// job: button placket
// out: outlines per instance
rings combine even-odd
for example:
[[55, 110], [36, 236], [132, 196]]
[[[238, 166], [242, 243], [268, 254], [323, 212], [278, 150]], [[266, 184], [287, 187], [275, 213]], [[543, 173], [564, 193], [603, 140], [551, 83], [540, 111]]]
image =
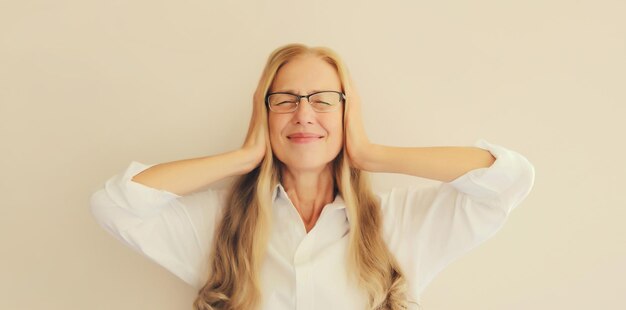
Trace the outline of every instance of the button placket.
[[314, 300], [314, 287], [312, 263], [311, 259], [312, 253], [312, 240], [310, 235], [306, 235], [296, 250], [294, 257], [294, 264], [296, 288], [296, 301], [297, 309], [301, 310], [306, 309], [315, 309]]

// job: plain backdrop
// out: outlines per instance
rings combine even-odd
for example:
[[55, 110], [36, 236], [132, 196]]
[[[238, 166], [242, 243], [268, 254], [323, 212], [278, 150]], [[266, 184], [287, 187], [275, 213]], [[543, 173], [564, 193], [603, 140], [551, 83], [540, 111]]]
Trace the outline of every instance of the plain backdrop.
[[[626, 3], [622, 1], [357, 1], [106, 1], [0, 1], [0, 309], [190, 309], [196, 291], [154, 263], [115, 240], [94, 222], [89, 209], [89, 198], [107, 179], [124, 170], [133, 159], [148, 164], [216, 154], [241, 147], [250, 121], [252, 94], [269, 53], [280, 45], [294, 42], [331, 47], [344, 58], [362, 96], [365, 127], [372, 142], [398, 146], [469, 146], [480, 137], [525, 155], [536, 168], [535, 187], [498, 234], [446, 268], [427, 289], [422, 299], [426, 310], [625, 309], [624, 280], [626, 276], [625, 119], [626, 113]], [[403, 175], [371, 174], [376, 189], [430, 182], [424, 179]]]

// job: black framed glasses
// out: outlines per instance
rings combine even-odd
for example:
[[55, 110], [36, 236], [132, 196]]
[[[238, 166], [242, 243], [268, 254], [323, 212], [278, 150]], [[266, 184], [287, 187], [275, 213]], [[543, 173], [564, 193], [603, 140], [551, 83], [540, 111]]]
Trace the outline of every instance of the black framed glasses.
[[322, 113], [329, 112], [336, 110], [346, 98], [344, 93], [337, 91], [320, 91], [305, 95], [298, 95], [286, 92], [278, 92], [267, 94], [266, 99], [266, 103], [271, 111], [278, 113], [290, 113], [296, 111], [298, 108], [301, 98], [306, 98], [311, 105], [314, 111]]

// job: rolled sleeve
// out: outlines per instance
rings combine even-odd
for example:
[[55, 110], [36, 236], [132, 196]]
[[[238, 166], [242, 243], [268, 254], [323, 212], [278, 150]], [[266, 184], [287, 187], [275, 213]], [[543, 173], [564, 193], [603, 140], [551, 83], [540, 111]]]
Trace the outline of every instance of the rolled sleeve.
[[530, 192], [534, 182], [534, 167], [524, 156], [512, 150], [488, 142], [484, 139], [479, 139], [473, 145], [489, 151], [496, 159], [490, 167], [474, 169], [452, 181], [426, 187], [393, 188], [387, 195], [380, 195], [385, 219], [385, 234], [388, 244], [407, 273], [413, 295], [419, 297], [435, 276], [449, 264], [494, 235], [505, 223], [511, 210], [520, 204]]
[[181, 197], [174, 193], [149, 187], [131, 180], [134, 176], [155, 165], [147, 165], [133, 160], [123, 173], [115, 176], [105, 182], [104, 190], [116, 205], [140, 217], [144, 218], [158, 215], [171, 201]]
[[211, 241], [223, 207], [226, 192], [224, 190], [210, 189], [183, 196], [178, 195], [168, 191], [152, 188], [133, 181], [133, 177], [144, 170], [153, 166], [133, 161], [124, 172], [114, 176], [107, 180], [102, 188], [93, 193], [90, 200], [91, 210], [96, 222], [118, 240], [162, 266], [187, 283], [197, 288], [206, 281], [207, 264]]
[[480, 168], [472, 170], [452, 181], [447, 183], [452, 186], [460, 192], [466, 194], [475, 199], [483, 199], [498, 198], [506, 209], [510, 211], [520, 204], [528, 195], [533, 187], [535, 175], [535, 169], [528, 159], [519, 153], [499, 145], [493, 144], [484, 139], [478, 139], [473, 146], [487, 150], [496, 158], [495, 162], [489, 167], [485, 168]]

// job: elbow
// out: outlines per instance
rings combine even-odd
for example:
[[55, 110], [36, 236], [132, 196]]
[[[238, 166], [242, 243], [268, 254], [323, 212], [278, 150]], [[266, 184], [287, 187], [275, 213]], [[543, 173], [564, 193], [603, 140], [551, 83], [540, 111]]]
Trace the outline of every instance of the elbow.
[[97, 224], [110, 233], [117, 234], [124, 229], [120, 226], [123, 221], [120, 219], [123, 219], [120, 208], [115, 203], [109, 196], [104, 188], [98, 190], [91, 195], [89, 204], [91, 215]]
[[93, 193], [90, 198], [89, 207], [91, 215], [96, 222], [101, 226], [105, 228], [110, 225], [107, 224], [106, 207], [107, 207], [105, 202], [110, 199], [106, 195], [105, 189], [101, 188]]

